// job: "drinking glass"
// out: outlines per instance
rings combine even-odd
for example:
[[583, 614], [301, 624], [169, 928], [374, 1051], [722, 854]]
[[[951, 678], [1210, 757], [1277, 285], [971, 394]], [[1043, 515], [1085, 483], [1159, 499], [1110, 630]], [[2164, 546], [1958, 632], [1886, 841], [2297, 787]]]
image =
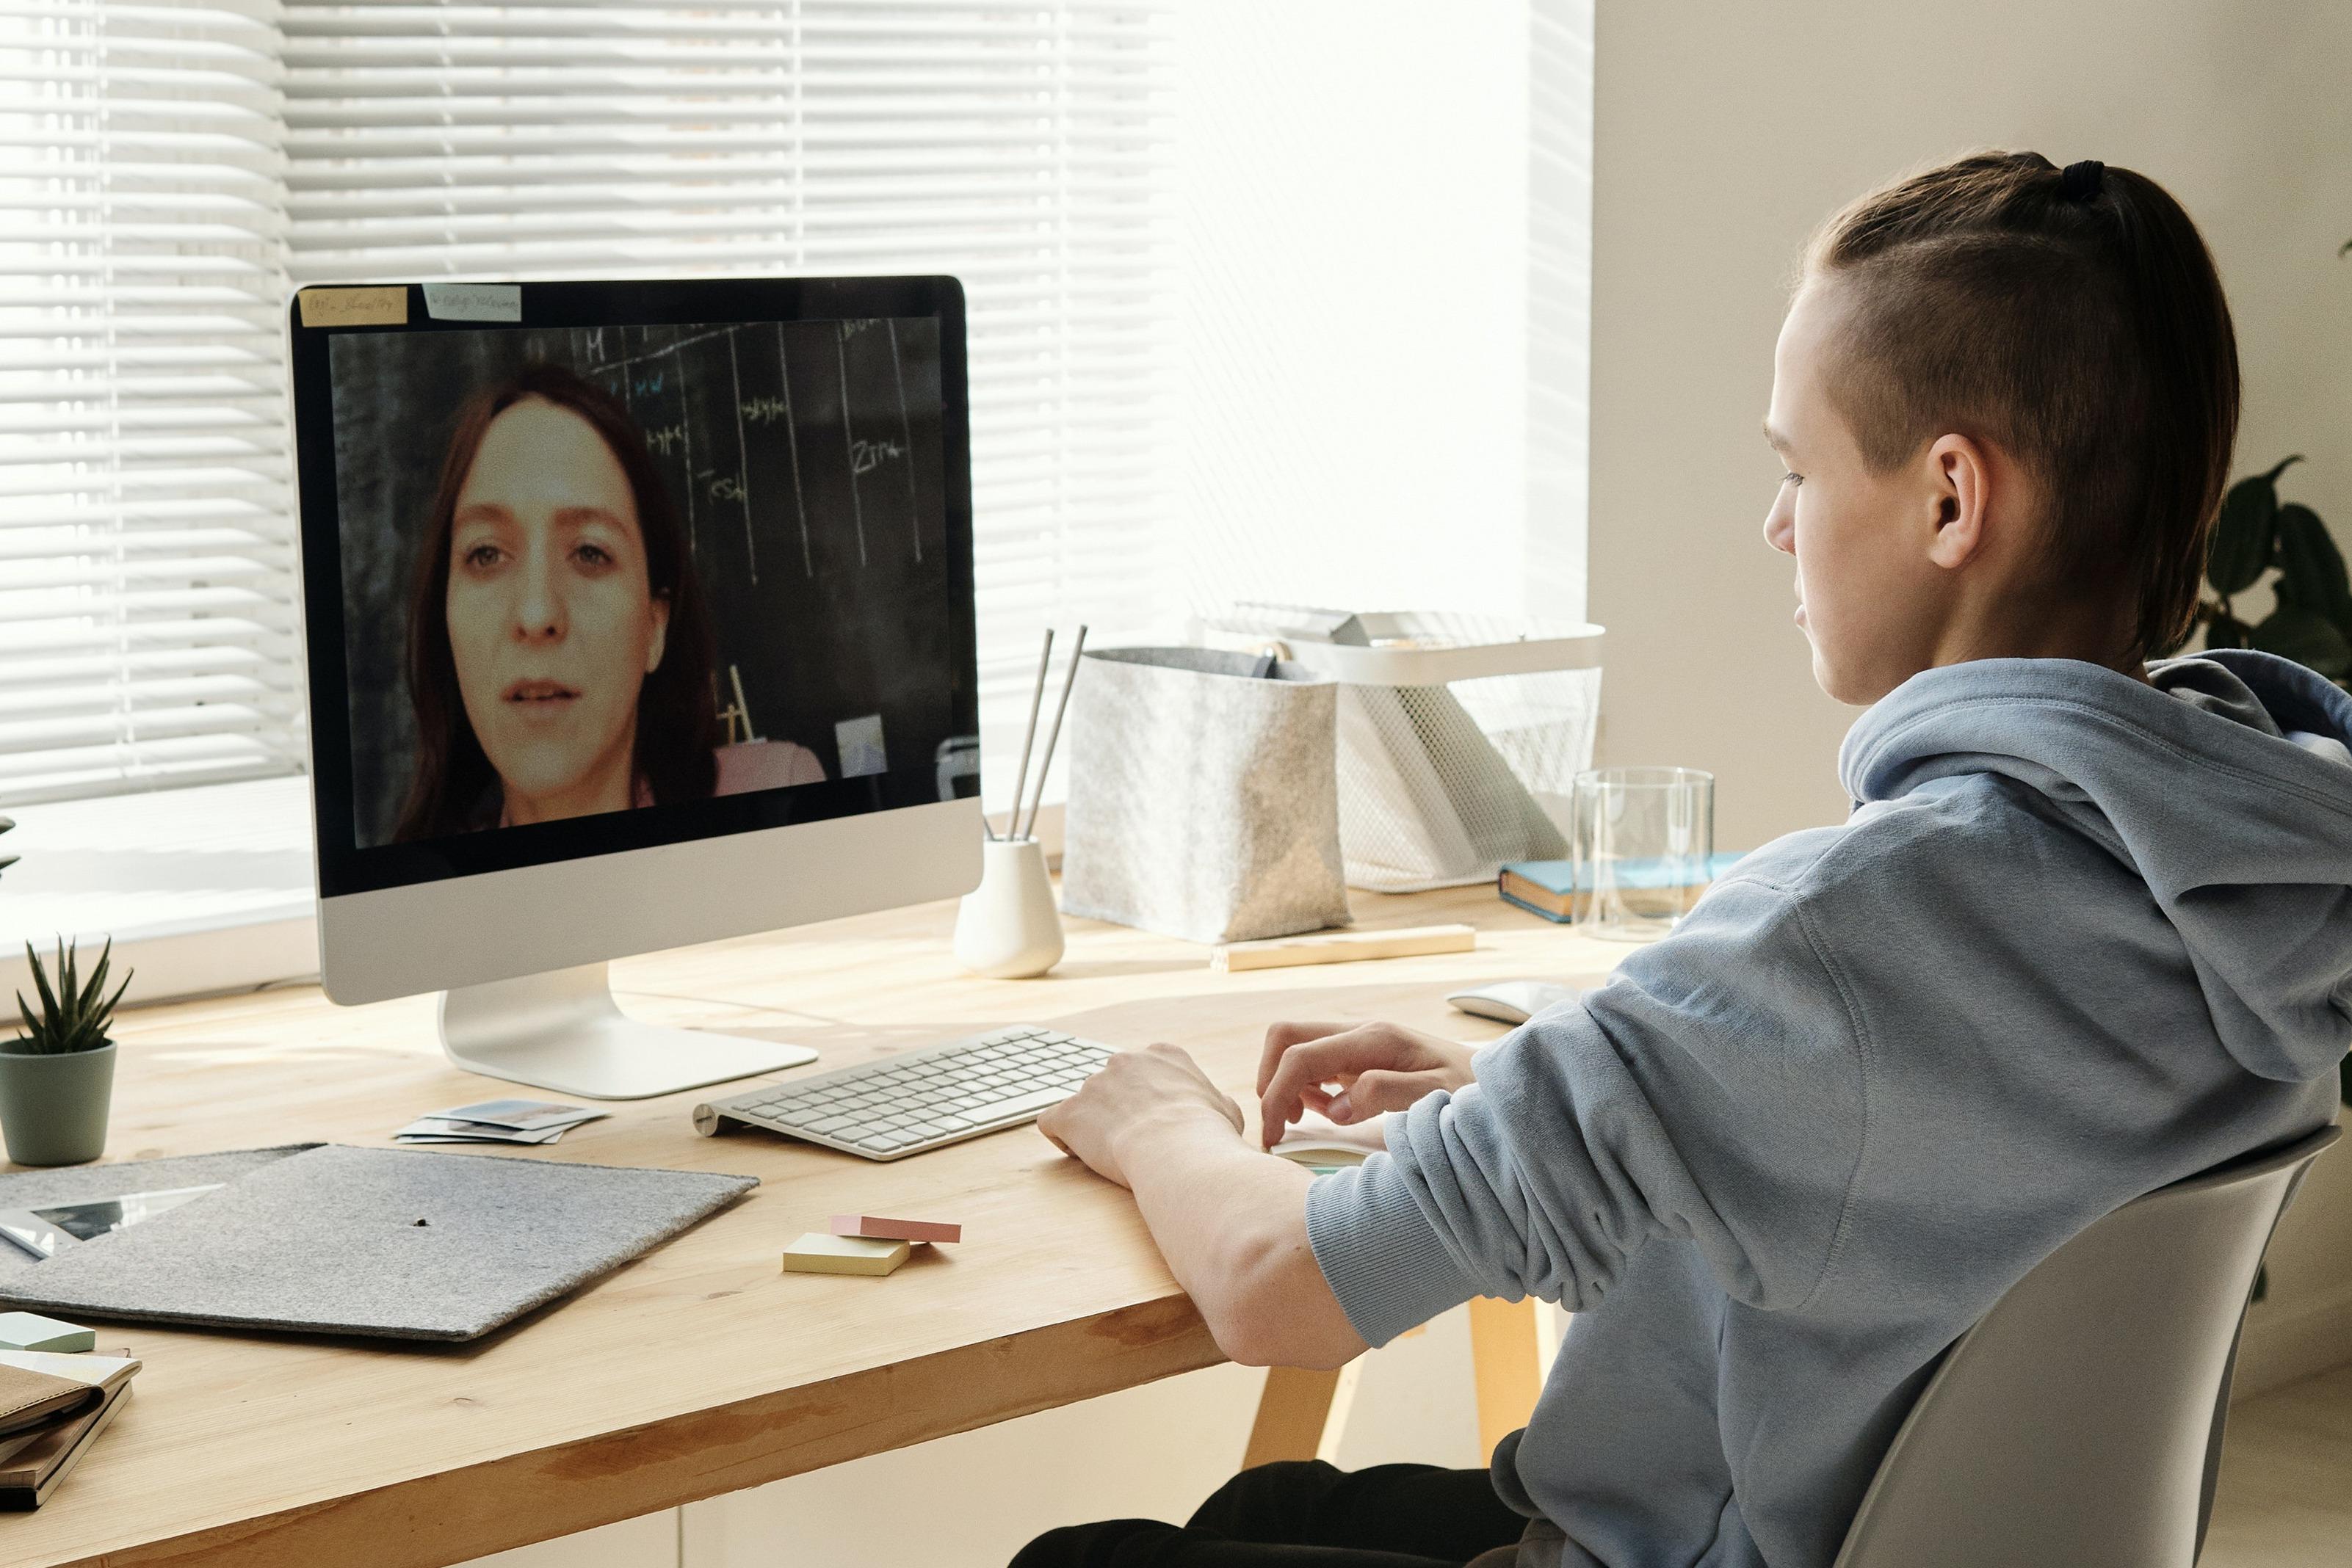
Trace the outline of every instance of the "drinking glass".
[[1674, 767], [1636, 767], [1587, 770], [1573, 779], [1571, 836], [1575, 882], [1571, 896], [1575, 927], [1583, 934], [1614, 940], [1643, 940], [1665, 934], [1689, 912], [1708, 882], [1714, 836], [1714, 778], [1709, 772]]

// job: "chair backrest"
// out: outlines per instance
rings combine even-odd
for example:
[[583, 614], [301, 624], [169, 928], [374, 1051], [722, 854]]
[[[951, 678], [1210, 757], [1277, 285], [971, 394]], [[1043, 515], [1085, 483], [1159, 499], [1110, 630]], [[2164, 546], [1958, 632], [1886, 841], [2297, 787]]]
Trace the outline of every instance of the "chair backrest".
[[1901, 1427], [1850, 1528], [1836, 1568], [1985, 1568], [1993, 1564], [2067, 1564], [2071, 1568], [2191, 1568], [2198, 1553], [2240, 1323], [2270, 1234], [2310, 1162], [2340, 1134], [2330, 1125], [2294, 1144], [2228, 1164], [2142, 1197], [2101, 1218], [2035, 1266], [1949, 1352]]

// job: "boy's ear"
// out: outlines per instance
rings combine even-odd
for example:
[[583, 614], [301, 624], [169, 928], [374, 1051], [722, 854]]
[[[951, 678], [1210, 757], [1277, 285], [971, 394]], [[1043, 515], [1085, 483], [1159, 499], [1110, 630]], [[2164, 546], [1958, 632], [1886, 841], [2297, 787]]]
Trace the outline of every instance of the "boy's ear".
[[1987, 517], [1991, 501], [1991, 467], [1983, 446], [1965, 435], [1947, 434], [1930, 444], [1926, 457], [1936, 534], [1928, 556], [1936, 565], [1951, 570], [1966, 564], [1985, 547]]

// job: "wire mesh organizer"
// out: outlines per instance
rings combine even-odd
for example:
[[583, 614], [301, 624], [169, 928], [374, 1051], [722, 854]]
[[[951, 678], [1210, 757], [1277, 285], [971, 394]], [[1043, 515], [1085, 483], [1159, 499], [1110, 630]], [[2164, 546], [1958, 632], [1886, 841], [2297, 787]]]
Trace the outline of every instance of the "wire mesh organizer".
[[1341, 847], [1349, 885], [1370, 891], [1407, 892], [1492, 880], [1507, 862], [1567, 858], [1571, 783], [1591, 764], [1600, 695], [1601, 628], [1584, 622], [1536, 622], [1464, 612], [1299, 613], [1265, 606], [1243, 606], [1216, 624], [1225, 637], [1254, 632], [1276, 638], [1295, 661], [1339, 683], [1338, 764]]

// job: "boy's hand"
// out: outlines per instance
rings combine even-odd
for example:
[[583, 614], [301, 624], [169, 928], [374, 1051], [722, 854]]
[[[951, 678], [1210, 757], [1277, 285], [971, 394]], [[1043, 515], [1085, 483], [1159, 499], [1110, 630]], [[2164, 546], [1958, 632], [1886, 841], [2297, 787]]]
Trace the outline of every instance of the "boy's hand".
[[1404, 1109], [1436, 1090], [1456, 1091], [1474, 1081], [1470, 1047], [1383, 1021], [1361, 1025], [1286, 1022], [1273, 1025], [1267, 1032], [1256, 1084], [1262, 1099], [1261, 1141], [1270, 1149], [1309, 1108], [1343, 1125], [1361, 1122], [1387, 1111]]
[[1194, 1126], [1238, 1137], [1244, 1121], [1235, 1102], [1217, 1089], [1185, 1051], [1160, 1042], [1142, 1051], [1116, 1052], [1072, 1097], [1046, 1110], [1038, 1120], [1039, 1130], [1057, 1146], [1108, 1178], [1131, 1187], [1126, 1164], [1143, 1139], [1158, 1130]]

